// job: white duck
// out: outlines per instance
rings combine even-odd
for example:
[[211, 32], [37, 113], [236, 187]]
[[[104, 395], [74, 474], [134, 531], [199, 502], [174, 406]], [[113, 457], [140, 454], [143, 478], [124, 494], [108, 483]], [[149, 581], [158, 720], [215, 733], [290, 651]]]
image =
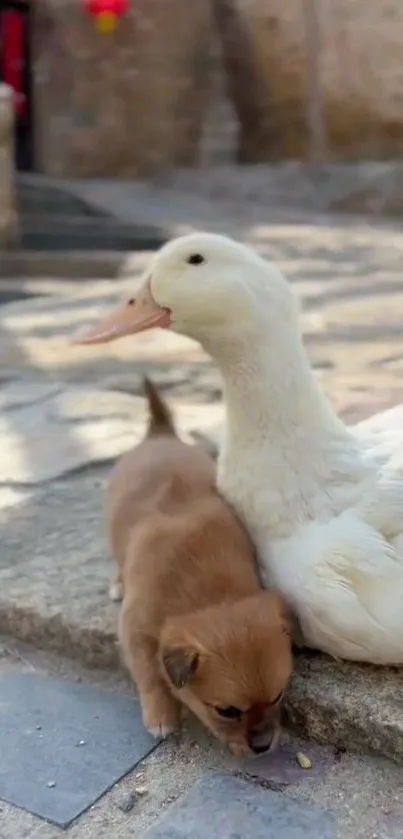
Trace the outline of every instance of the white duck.
[[219, 461], [218, 482], [223, 494], [231, 501], [249, 529], [258, 549], [264, 583], [275, 586], [286, 598], [297, 615], [306, 643], [337, 657], [383, 664], [403, 663], [403, 410], [395, 409], [349, 429], [338, 418], [315, 380], [301, 340], [296, 299], [278, 268], [237, 242], [214, 234], [191, 234], [168, 243], [157, 254], [139, 294], [80, 339], [85, 343], [105, 342], [156, 326], [169, 327], [200, 342], [217, 363], [223, 377], [226, 408], [225, 439]]

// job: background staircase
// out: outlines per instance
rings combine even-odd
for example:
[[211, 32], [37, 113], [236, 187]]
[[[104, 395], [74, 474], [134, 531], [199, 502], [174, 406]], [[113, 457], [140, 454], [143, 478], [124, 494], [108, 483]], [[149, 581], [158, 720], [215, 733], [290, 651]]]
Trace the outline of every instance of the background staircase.
[[119, 221], [107, 213], [92, 207], [81, 199], [71, 195], [57, 187], [26, 183], [21, 175], [17, 180], [16, 188], [19, 219], [19, 230], [13, 247], [18, 250], [31, 251], [123, 251], [156, 250], [165, 240], [163, 232], [153, 227], [142, 225], [132, 225]]

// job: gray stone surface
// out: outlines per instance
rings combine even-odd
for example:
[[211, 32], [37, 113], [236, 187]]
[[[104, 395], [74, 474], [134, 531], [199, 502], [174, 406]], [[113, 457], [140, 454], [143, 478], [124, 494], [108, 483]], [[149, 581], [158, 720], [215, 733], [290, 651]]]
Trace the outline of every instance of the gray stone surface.
[[79, 252], [65, 251], [52, 252], [15, 250], [4, 253], [0, 263], [0, 279], [19, 279], [23, 277], [39, 279], [46, 277], [66, 280], [71, 279], [81, 280], [84, 276], [86, 280], [93, 279], [98, 280], [104, 278], [110, 279], [125, 273], [127, 263], [131, 261], [123, 251], [108, 252], [104, 251]]
[[[180, 738], [171, 738], [162, 744], [135, 770], [128, 775], [69, 827], [67, 834], [71, 839], [138, 839], [184, 793], [206, 772], [240, 773], [269, 789], [284, 789], [292, 799], [309, 803], [333, 815], [337, 828], [338, 839], [401, 839], [401, 827], [403, 816], [403, 768], [379, 758], [352, 755], [342, 750], [320, 747], [283, 734], [282, 742], [277, 753], [271, 756], [275, 772], [269, 770], [270, 758], [253, 760], [254, 772], [247, 766], [240, 767], [217, 742], [199, 726], [189, 720]], [[130, 687], [116, 671], [87, 670], [77, 663], [8, 639], [0, 639], [0, 676], [11, 673], [34, 672], [118, 691]], [[2, 839], [60, 839], [66, 835], [64, 830], [0, 801], [0, 831]], [[310, 757], [313, 767], [309, 770], [300, 769], [295, 757], [300, 750]], [[132, 795], [135, 799], [134, 807], [127, 814], [121, 807]]]
[[363, 752], [372, 752], [384, 755], [403, 763], [403, 722], [401, 692], [403, 668], [385, 668], [334, 661], [324, 656], [299, 654], [296, 663], [296, 670], [288, 700], [287, 707], [289, 724], [297, 729], [302, 727], [305, 735], [318, 741], [332, 743], [337, 747], [345, 747]]
[[311, 839], [333, 839], [336, 835], [334, 823], [330, 816], [309, 805], [293, 801], [281, 793], [265, 790], [241, 780], [216, 774], [204, 777], [181, 799], [169, 810], [167, 814], [146, 833], [147, 839], [206, 839], [288, 839], [302, 839], [308, 835]]
[[35, 484], [53, 479], [65, 473], [79, 468], [90, 462], [106, 461], [114, 459], [134, 443], [136, 429], [139, 437], [142, 430], [135, 418], [136, 408], [135, 401], [121, 394], [111, 394], [94, 391], [88, 388], [73, 389], [66, 393], [50, 393], [48, 398], [42, 398], [40, 385], [32, 385], [27, 404], [13, 411], [11, 420], [6, 412], [0, 420], [0, 431], [2, 442], [2, 455], [0, 469], [0, 482], [4, 484]]
[[[304, 769], [298, 761], [295, 740], [289, 741], [283, 735], [283, 740], [274, 752], [257, 757], [245, 758], [235, 761], [235, 766], [242, 775], [256, 780], [271, 789], [281, 791], [300, 783], [312, 784], [319, 779], [330, 770], [332, 762], [328, 751], [310, 741], [307, 756], [310, 762], [309, 769]], [[300, 752], [305, 756], [304, 751]]]
[[102, 517], [105, 482], [105, 475], [77, 478], [69, 483], [61, 482], [21, 503], [0, 511], [0, 524], [2, 547], [0, 558], [0, 631], [61, 652], [65, 649], [70, 656], [80, 656], [90, 664], [117, 665], [117, 653], [115, 625], [117, 612], [107, 595], [112, 566], [108, 555]]
[[20, 177], [20, 181], [41, 187], [58, 186], [69, 194], [88, 201], [101, 210], [114, 213], [120, 221], [154, 225], [173, 232], [176, 225], [201, 225], [207, 227], [242, 224], [250, 227], [257, 223], [264, 225], [277, 219], [283, 223], [310, 213], [321, 213], [320, 224], [324, 213], [372, 214], [376, 217], [401, 215], [402, 209], [401, 194], [402, 163], [396, 161], [339, 163], [329, 163], [318, 168], [300, 161], [290, 161], [280, 164], [237, 165], [229, 164], [204, 166], [198, 168], [172, 169], [151, 182], [105, 180], [76, 180], [50, 179], [40, 175], [25, 174]]
[[157, 742], [143, 729], [139, 704], [130, 694], [120, 694], [115, 691], [104, 691], [92, 686], [47, 678], [36, 674], [9, 674], [0, 678], [0, 717], [2, 757], [0, 767], [0, 799], [64, 827], [89, 807], [117, 781], [131, 770], [155, 748]]
[[[30, 383], [25, 380], [5, 387], [0, 394], [0, 435], [2, 454], [0, 465], [0, 484], [40, 484], [93, 463], [112, 461], [141, 439], [144, 433], [144, 400], [117, 391], [97, 390], [84, 386], [63, 391], [61, 386]], [[208, 413], [201, 406], [184, 404], [178, 407], [178, 425], [186, 435], [198, 429], [208, 431], [221, 414], [217, 405]]]

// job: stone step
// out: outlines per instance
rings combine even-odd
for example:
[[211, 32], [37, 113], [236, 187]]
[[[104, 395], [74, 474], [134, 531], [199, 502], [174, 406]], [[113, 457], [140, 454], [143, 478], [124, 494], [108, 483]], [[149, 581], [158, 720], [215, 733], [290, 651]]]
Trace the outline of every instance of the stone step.
[[153, 251], [158, 246], [156, 238], [138, 237], [136, 233], [106, 232], [105, 235], [98, 231], [68, 230], [59, 230], [50, 228], [42, 231], [26, 230], [20, 233], [17, 244], [22, 251], [43, 251], [47, 252], [74, 251], [124, 251], [131, 252], [141, 250]]
[[27, 214], [46, 213], [97, 217], [99, 218], [108, 217], [108, 213], [101, 209], [97, 209], [91, 206], [81, 198], [76, 197], [61, 189], [50, 185], [25, 183], [23, 176], [17, 176], [16, 183], [16, 198], [17, 208], [19, 213]]
[[168, 237], [161, 229], [151, 225], [125, 223], [116, 219], [103, 209], [97, 209], [84, 200], [54, 186], [28, 183], [17, 177], [16, 196], [19, 225], [14, 245], [19, 250], [54, 252], [67, 251], [123, 251], [156, 250]]
[[16, 239], [15, 246], [22, 250], [57, 251], [79, 250], [94, 251], [136, 251], [140, 250], [147, 251], [158, 249], [166, 239], [163, 232], [151, 226], [126, 224], [107, 217], [102, 217], [62, 215], [53, 215], [42, 213], [38, 215], [24, 214], [20, 218], [19, 229]]
[[60, 250], [17, 249], [1, 254], [0, 269], [0, 279], [43, 278], [80, 280], [95, 279], [112, 279], [129, 274], [131, 265], [130, 252], [122, 250], [102, 250], [98, 248], [94, 250]]
[[79, 230], [85, 232], [98, 232], [102, 236], [109, 230], [132, 236], [135, 235], [149, 238], [158, 236], [159, 241], [166, 239], [164, 231], [154, 225], [125, 222], [110, 216], [96, 216], [73, 213], [54, 214], [42, 211], [38, 213], [33, 214], [22, 212], [19, 218], [19, 227], [23, 230], [41, 231], [48, 228], [59, 231], [66, 227], [72, 231]]

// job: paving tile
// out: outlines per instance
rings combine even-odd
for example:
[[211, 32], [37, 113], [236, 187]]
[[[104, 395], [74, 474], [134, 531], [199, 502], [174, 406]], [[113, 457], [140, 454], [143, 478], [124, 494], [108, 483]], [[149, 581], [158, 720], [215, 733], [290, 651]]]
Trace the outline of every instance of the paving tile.
[[61, 388], [57, 383], [41, 382], [32, 382], [27, 378], [10, 382], [5, 386], [3, 386], [0, 392], [0, 410], [3, 411], [13, 410], [41, 402], [58, 393]]
[[[257, 757], [238, 759], [235, 764], [236, 768], [241, 772], [263, 781], [273, 789], [282, 789], [294, 784], [309, 783], [322, 778], [334, 765], [335, 759], [330, 750], [310, 744], [308, 748], [300, 748], [297, 741], [283, 743], [272, 753]], [[310, 768], [302, 768], [298, 760], [297, 755], [303, 753], [310, 761]]]
[[308, 839], [336, 839], [334, 820], [329, 814], [303, 802], [295, 801], [282, 793], [263, 789], [256, 785], [234, 777], [210, 773], [203, 777], [167, 811], [165, 815], [145, 833], [144, 839], [205, 839]]
[[102, 690], [91, 686], [29, 674], [4, 676], [0, 681], [0, 723], [2, 758], [0, 764], [0, 798], [5, 801], [64, 827], [92, 805], [97, 799], [155, 748], [156, 742], [142, 727], [139, 704], [132, 695]]
[[[63, 391], [55, 385], [53, 393], [50, 385], [31, 384], [24, 395], [24, 386], [12, 383], [0, 396], [0, 445], [2, 452], [0, 463], [0, 483], [4, 485], [26, 484], [31, 486], [55, 479], [67, 473], [84, 467], [89, 464], [109, 461], [119, 456], [143, 438], [145, 419], [145, 399], [124, 393], [98, 390], [88, 387], [71, 387]], [[206, 433], [217, 424], [222, 414], [222, 408], [218, 405], [208, 405], [179, 402], [177, 408], [178, 426], [186, 438], [196, 429]]]

